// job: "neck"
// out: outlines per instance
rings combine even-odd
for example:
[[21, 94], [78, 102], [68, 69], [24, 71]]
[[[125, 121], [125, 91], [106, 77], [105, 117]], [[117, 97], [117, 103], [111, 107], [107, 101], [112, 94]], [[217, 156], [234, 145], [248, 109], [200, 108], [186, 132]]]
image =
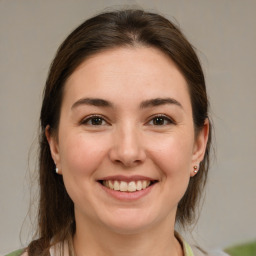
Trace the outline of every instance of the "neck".
[[182, 247], [174, 235], [174, 227], [171, 227], [165, 223], [160, 224], [143, 231], [130, 234], [122, 234], [106, 228], [93, 225], [86, 223], [86, 225], [79, 225], [83, 223], [77, 223], [77, 229], [74, 238], [74, 248], [76, 256], [94, 256], [99, 255], [110, 256], [131, 256], [129, 255], [138, 256], [153, 256], [157, 255], [166, 256], [182, 256], [183, 252]]

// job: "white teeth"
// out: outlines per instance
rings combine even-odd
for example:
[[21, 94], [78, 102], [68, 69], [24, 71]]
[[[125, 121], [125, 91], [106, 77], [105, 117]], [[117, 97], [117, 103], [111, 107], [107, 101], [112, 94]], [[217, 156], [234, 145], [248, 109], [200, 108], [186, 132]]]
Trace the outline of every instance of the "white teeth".
[[132, 192], [139, 191], [143, 189], [145, 189], [150, 185], [150, 181], [146, 180], [132, 181], [128, 182], [124, 181], [119, 181], [115, 180], [115, 181], [108, 180], [104, 180], [103, 183], [104, 186], [109, 188], [110, 189], [123, 192]]
[[137, 188], [136, 188], [138, 191], [142, 189], [142, 183], [143, 182], [139, 181], [137, 183]]
[[132, 182], [129, 182], [128, 186], [128, 190], [129, 192], [133, 192], [136, 191], [136, 184], [133, 180]]
[[119, 190], [120, 189], [119, 182], [118, 181], [114, 181], [114, 190]]
[[147, 186], [147, 181], [144, 180], [142, 183], [142, 187], [144, 190]]
[[128, 187], [128, 186], [127, 182], [121, 181], [120, 184], [120, 191], [124, 191], [123, 192], [127, 191]]
[[112, 181], [108, 181], [107, 183], [108, 183], [110, 189], [114, 189], [114, 183], [113, 185]]

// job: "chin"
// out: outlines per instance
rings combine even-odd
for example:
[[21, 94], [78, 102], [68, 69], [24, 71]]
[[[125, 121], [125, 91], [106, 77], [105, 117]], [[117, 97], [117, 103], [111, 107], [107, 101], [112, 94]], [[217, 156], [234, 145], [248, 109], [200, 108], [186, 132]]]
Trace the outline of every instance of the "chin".
[[155, 217], [154, 219], [153, 216], [150, 216], [147, 214], [138, 213], [137, 211], [130, 211], [126, 209], [125, 209], [123, 213], [119, 212], [118, 214], [112, 214], [108, 220], [104, 219], [105, 226], [116, 233], [121, 234], [128, 235], [140, 233], [149, 229], [156, 223]]
[[145, 231], [149, 228], [149, 225], [147, 225], [144, 223], [137, 223], [128, 222], [124, 223], [114, 223], [110, 226], [107, 227], [114, 232], [114, 233], [122, 235], [132, 235], [141, 233]]

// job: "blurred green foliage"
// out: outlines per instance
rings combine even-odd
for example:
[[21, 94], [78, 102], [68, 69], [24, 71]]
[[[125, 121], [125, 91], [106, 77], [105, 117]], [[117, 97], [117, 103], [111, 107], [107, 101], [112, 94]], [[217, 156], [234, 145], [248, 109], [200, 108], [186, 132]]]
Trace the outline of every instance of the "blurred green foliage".
[[225, 252], [229, 254], [231, 256], [256, 256], [256, 241], [255, 241], [253, 242], [252, 242], [236, 246], [225, 249]]

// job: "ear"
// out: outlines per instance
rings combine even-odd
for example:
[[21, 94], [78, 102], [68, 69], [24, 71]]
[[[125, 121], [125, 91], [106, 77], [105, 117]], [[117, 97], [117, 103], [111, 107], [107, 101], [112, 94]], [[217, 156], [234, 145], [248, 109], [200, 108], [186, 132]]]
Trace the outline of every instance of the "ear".
[[60, 157], [59, 150], [58, 141], [55, 135], [51, 134], [50, 130], [50, 126], [48, 124], [45, 130], [45, 134], [50, 148], [52, 158], [56, 166], [57, 169], [58, 167], [58, 174], [62, 174], [61, 170]]
[[[209, 122], [208, 117], [205, 121], [203, 128], [200, 130], [195, 139], [193, 151], [192, 161], [191, 172], [190, 172], [192, 177], [193, 176], [197, 173], [193, 171], [195, 170], [199, 170], [199, 167], [200, 163], [204, 158], [205, 153], [207, 145], [209, 133]], [[196, 167], [196, 169], [193, 168]]]

